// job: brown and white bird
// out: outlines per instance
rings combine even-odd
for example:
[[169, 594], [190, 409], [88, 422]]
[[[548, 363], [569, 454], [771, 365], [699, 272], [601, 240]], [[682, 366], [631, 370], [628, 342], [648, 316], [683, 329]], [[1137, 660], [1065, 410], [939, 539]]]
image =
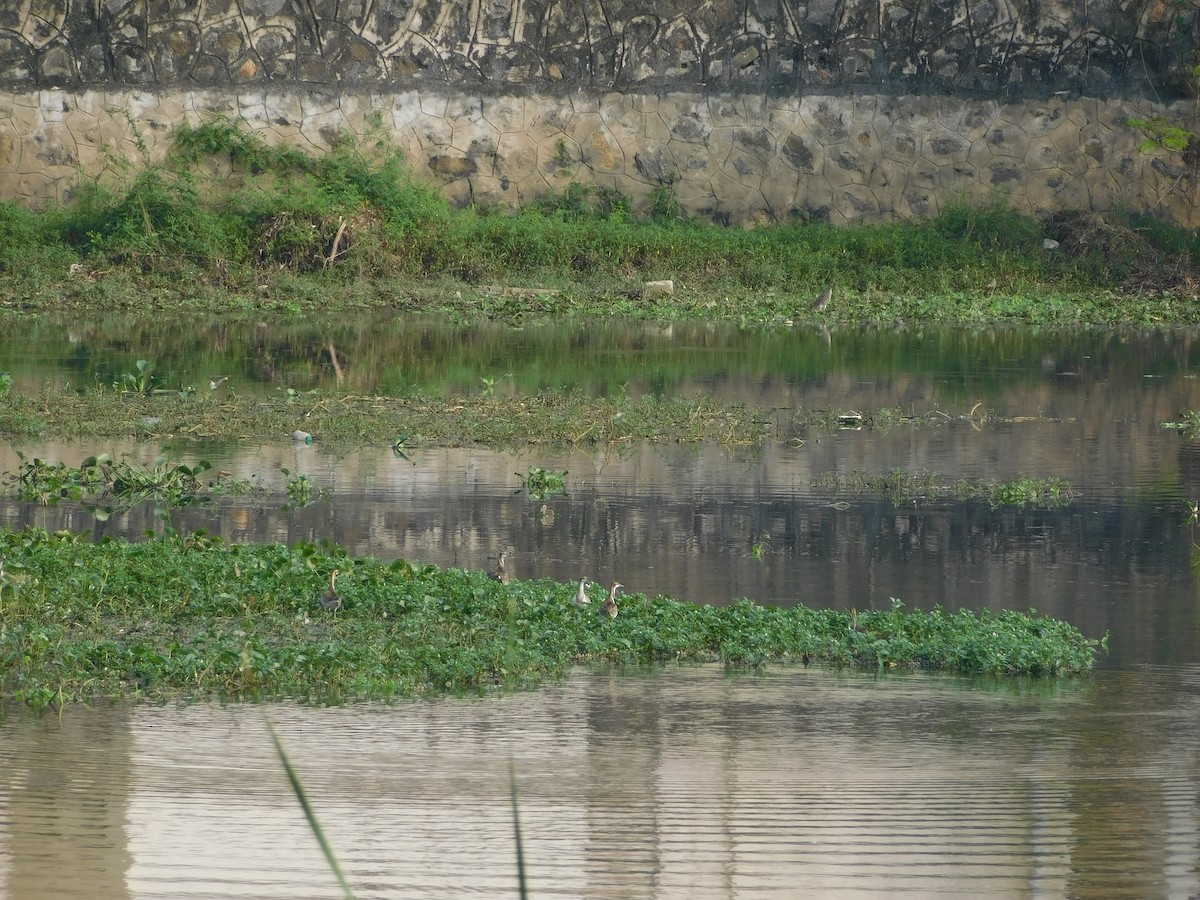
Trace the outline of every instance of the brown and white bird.
[[586, 591], [586, 588], [589, 582], [587, 578], [583, 576], [580, 580], [577, 592], [573, 600], [573, 604], [577, 607], [581, 607], [590, 604], [591, 600]]
[[618, 590], [624, 586], [618, 582], [614, 582], [611, 587], [609, 593], [601, 605], [601, 613], [611, 619], [617, 617], [618, 613], [618, 608], [616, 600]]
[[818, 297], [813, 306], [813, 311], [820, 312], [825, 310], [833, 299], [833, 286], [827, 286]]
[[496, 569], [488, 574], [492, 579], [497, 581], [504, 585], [509, 585], [511, 576], [506, 564], [506, 552], [501, 552]]
[[339, 574], [339, 570], [334, 569], [331, 573], [329, 587], [321, 594], [319, 599], [322, 606], [326, 609], [335, 611], [341, 607], [342, 603], [342, 599], [336, 590], [336, 580]]

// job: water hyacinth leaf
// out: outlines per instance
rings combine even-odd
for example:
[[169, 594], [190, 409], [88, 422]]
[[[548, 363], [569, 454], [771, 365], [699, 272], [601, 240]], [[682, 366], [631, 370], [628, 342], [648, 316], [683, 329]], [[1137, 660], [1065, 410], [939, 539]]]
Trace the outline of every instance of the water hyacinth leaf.
[[560, 473], [551, 471], [536, 465], [531, 465], [527, 474], [516, 473], [521, 482], [521, 487], [526, 490], [531, 500], [540, 501], [553, 494], [565, 493], [565, 480], [568, 472], [564, 471]]

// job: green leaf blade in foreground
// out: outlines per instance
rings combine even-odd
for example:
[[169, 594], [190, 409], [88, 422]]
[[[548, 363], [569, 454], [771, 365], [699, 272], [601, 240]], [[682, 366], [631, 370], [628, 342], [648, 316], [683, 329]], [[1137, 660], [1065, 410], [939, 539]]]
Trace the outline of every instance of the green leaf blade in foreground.
[[354, 894], [344, 873], [321, 827], [298, 774], [293, 766], [271, 721], [267, 720], [266, 724], [277, 755], [283, 766], [291, 787], [304, 813], [309, 826], [317, 840], [331, 870], [337, 878], [347, 900], [354, 900]]
[[[798, 663], [881, 671], [917, 670], [1000, 676], [1071, 676], [1089, 671], [1102, 644], [1068, 623], [1031, 612], [909, 610], [896, 600], [890, 609], [856, 611], [771, 607], [744, 600], [717, 607], [637, 594], [623, 595], [617, 619], [571, 604], [577, 586], [543, 579], [498, 584], [481, 571], [419, 567], [352, 557], [335, 545], [226, 545], [214, 538], [174, 535], [137, 542], [114, 540], [92, 543], [71, 534], [0, 530], [0, 555], [7, 559], [0, 589], [0, 660], [4, 694], [35, 705], [96, 697], [281, 698], [334, 702], [527, 687], [565, 675], [574, 665], [601, 662], [641, 665], [667, 661], [720, 662], [735, 668]], [[341, 607], [327, 610], [318, 599], [336, 567]]]

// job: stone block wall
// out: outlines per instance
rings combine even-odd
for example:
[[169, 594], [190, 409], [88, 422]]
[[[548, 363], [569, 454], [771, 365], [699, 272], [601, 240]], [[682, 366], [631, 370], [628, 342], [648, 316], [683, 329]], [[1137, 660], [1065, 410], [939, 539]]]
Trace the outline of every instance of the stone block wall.
[[925, 216], [958, 199], [1001, 197], [1030, 212], [1120, 206], [1161, 211], [1185, 224], [1197, 224], [1195, 174], [1184, 154], [1142, 153], [1128, 118], [1160, 115], [1191, 129], [1197, 111], [1189, 73], [1195, 51], [1196, 10], [1168, 0], [783, 0], [658, 0], [8, 0], [0, 5], [0, 198], [38, 205], [65, 200], [79, 171], [97, 168], [105, 148], [138, 158], [140, 137], [152, 158], [164, 149], [173, 125], [221, 114], [241, 119], [271, 139], [323, 150], [345, 129], [360, 133], [378, 115], [421, 174], [457, 201], [516, 206], [576, 181], [610, 187], [641, 200], [657, 185], [671, 185], [687, 211], [732, 225], [812, 216], [839, 224]]

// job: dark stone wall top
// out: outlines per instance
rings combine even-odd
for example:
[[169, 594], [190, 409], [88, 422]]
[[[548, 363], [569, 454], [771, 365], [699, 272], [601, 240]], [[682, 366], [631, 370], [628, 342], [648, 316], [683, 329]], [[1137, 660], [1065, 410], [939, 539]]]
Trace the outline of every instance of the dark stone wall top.
[[744, 92], [791, 94], [844, 92], [937, 93], [999, 97], [1036, 96], [1063, 91], [1086, 96], [1133, 94], [1168, 100], [1185, 94], [1196, 46], [1197, 9], [1165, 0], [709, 0], [256, 0], [0, 0], [0, 86], [8, 89], [252, 85], [397, 86], [433, 82], [498, 92], [529, 90]]

